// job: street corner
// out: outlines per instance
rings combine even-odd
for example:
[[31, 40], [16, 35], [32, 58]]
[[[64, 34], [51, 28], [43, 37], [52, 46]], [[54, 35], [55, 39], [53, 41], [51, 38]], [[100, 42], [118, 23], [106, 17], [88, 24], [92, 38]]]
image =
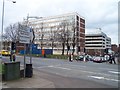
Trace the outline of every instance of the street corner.
[[39, 76], [34, 74], [32, 78], [21, 78], [17, 80], [7, 81], [2, 83], [1, 88], [54, 88], [55, 87], [53, 82], [47, 80], [39, 77]]

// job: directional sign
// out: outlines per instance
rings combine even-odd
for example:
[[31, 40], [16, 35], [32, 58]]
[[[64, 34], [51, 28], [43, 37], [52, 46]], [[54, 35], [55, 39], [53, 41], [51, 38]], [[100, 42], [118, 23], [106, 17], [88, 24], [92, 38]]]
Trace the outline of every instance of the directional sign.
[[22, 43], [30, 43], [30, 29], [32, 28], [25, 26], [21, 26], [19, 30], [19, 42]]

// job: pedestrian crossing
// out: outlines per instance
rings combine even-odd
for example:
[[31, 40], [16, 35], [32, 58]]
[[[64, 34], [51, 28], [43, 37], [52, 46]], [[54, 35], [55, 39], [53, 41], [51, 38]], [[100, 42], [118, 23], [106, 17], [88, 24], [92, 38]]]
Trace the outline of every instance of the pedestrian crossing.
[[114, 74], [120, 74], [120, 72], [114, 71], [107, 71]]
[[117, 79], [107, 78], [99, 76], [87, 76], [95, 79], [104, 80], [108, 80], [116, 82], [120, 81]]

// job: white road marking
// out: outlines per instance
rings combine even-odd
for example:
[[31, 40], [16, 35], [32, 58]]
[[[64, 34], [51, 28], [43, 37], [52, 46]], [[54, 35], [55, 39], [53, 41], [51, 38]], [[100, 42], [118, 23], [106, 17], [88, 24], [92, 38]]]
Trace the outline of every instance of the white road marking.
[[104, 79], [104, 77], [92, 76], [87, 76], [90, 77], [98, 79]]
[[102, 73], [100, 73], [88, 71], [79, 70], [79, 71], [92, 74], [104, 75], [107, 76], [111, 76], [113, 75]]
[[114, 81], [118, 82], [120, 80], [114, 79], [105, 78], [103, 79]]
[[65, 68], [57, 66], [56, 66], [50, 65], [52, 66], [47, 66], [49, 67], [62, 69], [67, 70], [72, 70], [69, 68]]
[[102, 75], [107, 76], [113, 76], [110, 74], [100, 73], [89, 71], [78, 69], [80, 70], [76, 69], [68, 68], [61, 67], [60, 68], [61, 64], [56, 64], [58, 65], [51, 65], [47, 66], [37, 67], [38, 68], [44, 68], [48, 67], [61, 69], [66, 70], [71, 70], [80, 71], [86, 73], [95, 74], [100, 75], [104, 76]]
[[87, 66], [80, 65], [76, 65], [66, 64], [64, 65], [76, 66], [82, 67], [85, 68]]
[[55, 66], [56, 67], [61, 65], [59, 64], [55, 65], [52, 65], [46, 66], [34, 67], [33, 65], [33, 68], [38, 68], [38, 69], [42, 68], [51, 67]]
[[120, 74], [120, 72], [114, 71], [108, 71], [108, 72], [116, 74]]
[[89, 71], [86, 71], [80, 70], [68, 68], [60, 67], [53, 65], [49, 65], [51, 66], [47, 66], [49, 67], [62, 69], [67, 70], [74, 70], [83, 72], [87, 73], [96, 74], [108, 76], [112, 76], [108, 74], [93, 72]]
[[42, 66], [40, 67], [33, 67], [35, 68], [39, 68], [37, 69], [49, 67], [47, 66]]
[[97, 69], [107, 70], [111, 70], [115, 71], [116, 69], [104, 68], [99, 68]]
[[115, 79], [105, 78], [105, 77], [93, 76], [87, 76], [89, 77], [97, 79], [105, 80], [109, 80], [118, 82], [120, 80]]
[[[35, 67], [36, 68], [47, 68], [45, 67], [56, 68], [66, 70], [73, 70], [82, 72], [87, 73], [99, 75], [102, 75], [101, 77], [97, 76], [88, 76], [90, 77], [98, 79], [107, 80], [115, 81], [118, 82], [118, 80], [114, 79], [106, 78], [102, 77], [103, 75], [108, 77], [113, 76], [113, 75], [110, 74], [100, 73], [89, 71], [78, 69], [66, 68], [61, 66], [61, 64], [56, 64], [58, 65], [51, 65], [47, 66]], [[112, 71], [112, 73], [118, 73], [114, 71], [115, 72]], [[118, 78], [118, 76], [114, 76], [114, 77]], [[74, 65], [77, 66], [79, 65]], [[55, 73], [58, 74], [60, 73]], [[84, 67], [84, 66], [83, 65], [83, 67]], [[110, 72], [111, 72], [111, 71], [110, 70]]]

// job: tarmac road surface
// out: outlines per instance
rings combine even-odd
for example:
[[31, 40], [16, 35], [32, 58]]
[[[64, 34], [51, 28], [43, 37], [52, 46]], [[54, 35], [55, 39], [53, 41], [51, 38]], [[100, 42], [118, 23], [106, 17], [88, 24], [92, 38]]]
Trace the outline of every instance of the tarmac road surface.
[[[101, 63], [85, 62], [78, 62], [76, 61], [70, 62], [67, 60], [50, 59], [46, 58], [33, 58], [32, 61], [33, 66], [33, 70], [37, 73], [38, 77], [45, 79], [53, 83], [56, 89], [57, 88], [118, 88], [118, 82], [119, 82], [118, 78], [118, 74], [120, 74], [120, 72], [118, 70], [118, 65], [105, 63]], [[24, 62], [23, 56], [17, 56], [17, 61], [19, 61], [21, 62], [21, 66], [23, 66], [23, 60]], [[26, 63], [29, 63], [29, 57], [26, 57]]]

